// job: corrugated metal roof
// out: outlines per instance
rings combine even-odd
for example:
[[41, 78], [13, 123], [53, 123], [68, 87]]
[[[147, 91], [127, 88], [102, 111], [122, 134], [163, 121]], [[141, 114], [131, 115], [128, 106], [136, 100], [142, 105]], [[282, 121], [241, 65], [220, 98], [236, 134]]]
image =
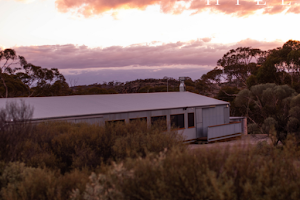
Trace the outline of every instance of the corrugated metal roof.
[[120, 94], [96, 95], [65, 96], [51, 97], [40, 97], [18, 98], [14, 98], [0, 99], [0, 107], [4, 107], [7, 101], [17, 100], [21, 99], [25, 101], [25, 103], [34, 107], [34, 112], [33, 119], [41, 119], [76, 116], [104, 114], [111, 113], [132, 112], [137, 111], [154, 110], [190, 107], [229, 104], [228, 102], [218, 100], [204, 96], [188, 92], [163, 92], [161, 93], [142, 93]]

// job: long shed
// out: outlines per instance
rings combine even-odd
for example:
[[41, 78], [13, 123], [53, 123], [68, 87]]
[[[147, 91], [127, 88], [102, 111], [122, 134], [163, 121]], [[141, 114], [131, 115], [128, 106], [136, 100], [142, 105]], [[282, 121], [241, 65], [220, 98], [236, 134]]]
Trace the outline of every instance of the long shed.
[[34, 110], [32, 121], [59, 120], [64, 120], [72, 122], [85, 122], [93, 124], [105, 125], [105, 123], [120, 121], [127, 123], [135, 119], [141, 119], [146, 120], [149, 126], [158, 119], [165, 119], [167, 124], [168, 131], [172, 124], [176, 126], [179, 132], [183, 134], [186, 140], [192, 140], [198, 138], [206, 138], [210, 141], [232, 137], [242, 134], [243, 130], [243, 125], [240, 121], [230, 122], [230, 103], [205, 96], [187, 92], [162, 92], [160, 93], [143, 93], [121, 94], [89, 95], [46, 97], [10, 98], [4, 99], [0, 99], [0, 107], [4, 107], [7, 102], [23, 100], [27, 104], [32, 106]]

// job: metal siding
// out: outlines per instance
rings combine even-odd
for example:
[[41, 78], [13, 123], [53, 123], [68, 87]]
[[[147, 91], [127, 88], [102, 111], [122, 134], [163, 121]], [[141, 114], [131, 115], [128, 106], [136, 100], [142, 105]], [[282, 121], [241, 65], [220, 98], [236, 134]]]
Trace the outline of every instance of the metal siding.
[[75, 119], [74, 122], [77, 123], [83, 122], [87, 123], [92, 124], [102, 125], [103, 120], [102, 116], [101, 118], [93, 118], [79, 119]]
[[247, 134], [247, 117], [230, 117], [230, 122], [241, 122], [242, 124], [242, 132], [243, 134]]
[[178, 133], [183, 135], [184, 139], [184, 140], [188, 140], [195, 139], [196, 137], [196, 128], [187, 128], [189, 129], [179, 130], [178, 129]]
[[230, 137], [236, 137], [236, 135], [232, 136], [233, 134], [242, 133], [242, 123], [235, 123], [231, 124], [227, 124], [219, 126], [212, 127], [208, 127], [208, 135], [207, 137], [208, 141], [212, 141], [216, 140], [223, 139]]
[[203, 123], [202, 112], [202, 108], [196, 108], [195, 118], [196, 122], [196, 137], [206, 137], [203, 134]]
[[209, 108], [204, 108], [202, 109], [203, 127], [203, 131], [201, 137], [207, 137], [208, 131], [208, 126], [212, 126], [217, 125], [224, 124], [224, 106], [218, 106]]
[[224, 124], [228, 124], [230, 122], [229, 117], [230, 119], [229, 112], [229, 107], [224, 107]]

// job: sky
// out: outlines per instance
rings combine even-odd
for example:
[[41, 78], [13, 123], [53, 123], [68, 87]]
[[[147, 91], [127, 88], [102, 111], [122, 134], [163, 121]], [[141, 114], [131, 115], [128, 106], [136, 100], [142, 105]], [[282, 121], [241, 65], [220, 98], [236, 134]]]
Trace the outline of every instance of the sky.
[[0, 49], [11, 48], [16, 50], [17, 54], [24, 56], [27, 61], [35, 65], [47, 68], [58, 68], [66, 78], [67, 82], [78, 85], [117, 81], [124, 82], [137, 79], [187, 76], [196, 79], [215, 67], [218, 59], [231, 49], [239, 47], [251, 47], [266, 50], [282, 46], [288, 40], [300, 40], [300, 29], [298, 23], [300, 19], [300, 0], [186, 0], [182, 1], [174, 0], [0, 0]]

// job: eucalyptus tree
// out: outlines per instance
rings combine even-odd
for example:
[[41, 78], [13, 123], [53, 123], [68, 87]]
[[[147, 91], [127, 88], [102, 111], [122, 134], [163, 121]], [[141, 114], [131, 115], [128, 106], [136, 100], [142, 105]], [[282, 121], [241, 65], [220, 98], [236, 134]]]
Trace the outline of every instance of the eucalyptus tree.
[[202, 94], [207, 94], [207, 92], [211, 92], [218, 87], [220, 87], [222, 80], [223, 71], [217, 68], [214, 68], [214, 69], [201, 76], [201, 78], [195, 81], [195, 86], [199, 93]]
[[244, 113], [253, 124], [261, 133], [270, 134], [271, 128], [274, 128], [276, 134], [276, 138], [275, 145], [280, 141], [284, 143], [286, 138], [289, 133], [298, 133], [300, 124], [299, 120], [300, 114], [300, 95], [297, 95], [294, 89], [287, 85], [277, 85], [273, 83], [269, 83], [265, 84], [261, 84], [253, 86], [249, 89], [245, 89], [239, 92], [235, 100], [235, 105], [244, 108]]
[[262, 50], [249, 47], [239, 47], [236, 49], [232, 49], [225, 54], [224, 54], [222, 58], [218, 60], [217, 64], [219, 69], [221, 69], [226, 77], [227, 81], [230, 82], [236, 82], [237, 86], [241, 85], [243, 87], [247, 87], [247, 78], [252, 74], [256, 73], [257, 70], [260, 65], [264, 62], [266, 58], [267, 52]]
[[300, 41], [290, 40], [283, 45], [283, 47], [277, 49], [277, 52], [273, 50], [273, 54], [270, 54], [270, 56], [277, 57], [279, 58], [277, 63], [275, 63], [275, 66], [277, 70], [282, 72], [289, 73], [291, 76], [291, 84], [292, 86], [297, 75], [298, 77], [300, 73]]
[[61, 74], [57, 68], [53, 68], [49, 69], [40, 67], [41, 66], [36, 66], [30, 63], [28, 63], [28, 64], [24, 66], [24, 71], [22, 72], [17, 73], [17, 74], [22, 82], [27, 85], [28, 89], [28, 96], [48, 96], [44, 93], [48, 91], [48, 92], [52, 93], [49, 95], [53, 96], [57, 93], [56, 92], [51, 90], [52, 86], [55, 83], [57, 87], [60, 83], [61, 86], [56, 88], [66, 87], [67, 83], [65, 77]]
[[[65, 77], [61, 74], [57, 68], [53, 68], [49, 69], [40, 67], [27, 62], [24, 57], [16, 54], [15, 50], [11, 49], [6, 49], [0, 52], [0, 78], [5, 89], [5, 93], [4, 97], [9, 97], [9, 89], [13, 87], [8, 87], [7, 82], [9, 80], [18, 80], [17, 83], [20, 83], [20, 81], [24, 84], [23, 86], [27, 88], [27, 96], [38, 96], [42, 94], [43, 96], [47, 96], [46, 91], [51, 91], [49, 95], [54, 95], [60, 92], [58, 91], [53, 91], [56, 89], [63, 89], [67, 91], [69, 87], [66, 82]], [[23, 88], [22, 86], [18, 88]], [[55, 88], [54, 84], [55, 82]]]
[[27, 65], [27, 62], [23, 56], [18, 56], [15, 51], [16, 50], [10, 49], [0, 50], [0, 78], [5, 89], [5, 96], [7, 99], [8, 95], [8, 89], [5, 78], [5, 75], [10, 75], [14, 74], [18, 71], [22, 69], [23, 67]]

